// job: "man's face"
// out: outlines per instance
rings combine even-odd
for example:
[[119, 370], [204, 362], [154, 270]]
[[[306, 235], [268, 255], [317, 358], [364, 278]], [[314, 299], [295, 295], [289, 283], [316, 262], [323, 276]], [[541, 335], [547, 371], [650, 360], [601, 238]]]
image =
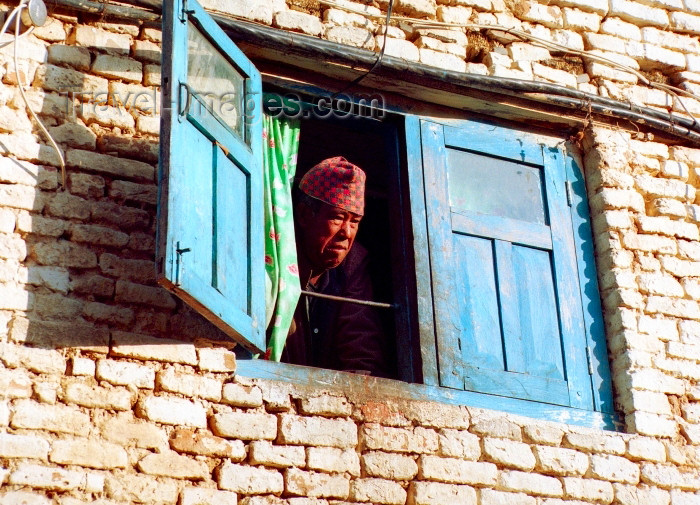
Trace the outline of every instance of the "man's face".
[[306, 255], [315, 273], [337, 267], [345, 258], [352, 246], [361, 220], [361, 216], [345, 210], [325, 204], [322, 204], [315, 214], [305, 207], [306, 211], [302, 213], [300, 223], [303, 229], [303, 244]]

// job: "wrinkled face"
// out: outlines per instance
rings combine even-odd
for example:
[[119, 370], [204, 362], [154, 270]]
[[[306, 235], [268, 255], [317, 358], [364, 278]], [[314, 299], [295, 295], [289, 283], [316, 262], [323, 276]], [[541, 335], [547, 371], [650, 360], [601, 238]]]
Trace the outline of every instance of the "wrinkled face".
[[306, 206], [302, 206], [303, 210], [298, 223], [302, 230], [303, 249], [315, 273], [337, 267], [345, 258], [352, 246], [361, 220], [361, 216], [345, 210], [325, 204], [322, 204], [315, 214]]

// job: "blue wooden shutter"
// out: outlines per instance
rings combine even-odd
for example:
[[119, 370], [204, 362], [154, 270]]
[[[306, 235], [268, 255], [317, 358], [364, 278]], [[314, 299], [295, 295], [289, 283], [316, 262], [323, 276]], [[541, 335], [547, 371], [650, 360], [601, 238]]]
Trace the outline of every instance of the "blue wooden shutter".
[[261, 76], [253, 65], [195, 0], [169, 0], [164, 3], [163, 32], [162, 100], [157, 263], [160, 283], [180, 297], [248, 349], [258, 353], [264, 349], [264, 259], [262, 165]]
[[571, 215], [567, 190], [565, 158], [560, 151], [536, 144], [509, 130], [475, 122], [453, 122], [449, 126], [423, 120], [421, 124], [429, 253], [431, 268], [440, 385], [494, 395], [592, 410], [594, 406], [586, 349], [587, 344]]

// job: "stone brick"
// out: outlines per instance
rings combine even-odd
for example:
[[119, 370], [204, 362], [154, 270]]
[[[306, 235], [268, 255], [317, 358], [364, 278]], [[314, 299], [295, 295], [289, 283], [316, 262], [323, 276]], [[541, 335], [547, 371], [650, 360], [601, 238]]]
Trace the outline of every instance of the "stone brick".
[[114, 181], [110, 186], [108, 193], [110, 197], [120, 201], [132, 201], [152, 204], [155, 205], [157, 201], [157, 188], [155, 185], [147, 184], [141, 184], [125, 181]]
[[[222, 402], [235, 406], [246, 407], [257, 407], [261, 406], [263, 402], [262, 397], [262, 391], [256, 386], [251, 386], [234, 383], [228, 383], [223, 386]], [[199, 349], [200, 353], [203, 349]]]
[[214, 401], [218, 401], [221, 399], [222, 381], [208, 377], [204, 377], [192, 374], [178, 373], [171, 368], [158, 372], [156, 379], [157, 386], [161, 390], [180, 394], [189, 397], [198, 397]]
[[209, 505], [237, 505], [237, 494], [229, 491], [222, 491], [206, 488], [187, 487], [182, 491], [180, 505], [200, 505], [204, 504]]
[[45, 200], [42, 194], [37, 192], [34, 188], [16, 185], [0, 185], [0, 206], [8, 207], [27, 210], [40, 211], [44, 208]]
[[330, 41], [351, 46], [374, 50], [376, 42], [371, 31], [365, 28], [353, 26], [331, 26], [325, 30], [325, 38]]
[[275, 415], [262, 412], [254, 412], [234, 411], [213, 415], [211, 426], [212, 430], [216, 435], [229, 438], [236, 438], [244, 440], [271, 440], [277, 438], [277, 418]]
[[627, 0], [611, 0], [609, 13], [631, 23], [641, 26], [647, 25], [665, 27], [669, 22], [669, 17], [665, 10], [658, 8]]
[[155, 176], [155, 170], [152, 165], [139, 161], [111, 156], [90, 151], [74, 149], [69, 149], [66, 154], [66, 163], [69, 167], [90, 170], [115, 176], [139, 179], [154, 180]]
[[622, 240], [625, 247], [632, 250], [637, 250], [653, 252], [660, 252], [666, 254], [676, 254], [677, 250], [677, 244], [676, 240], [671, 238], [660, 235], [644, 234], [640, 234], [630, 231], [622, 234]]
[[667, 315], [695, 319], [700, 321], [700, 308], [695, 300], [688, 300], [675, 298], [671, 298], [663, 296], [649, 296], [645, 310], [649, 313], [659, 313]]
[[566, 498], [570, 498], [594, 501], [605, 503], [610, 503], [614, 495], [612, 484], [609, 482], [599, 480], [578, 478], [579, 477], [566, 477], [563, 479]]
[[310, 35], [316, 36], [321, 34], [322, 30], [322, 25], [317, 16], [312, 15], [297, 11], [286, 10], [276, 12], [274, 16], [274, 26], [284, 30], [298, 31]]
[[155, 477], [137, 474], [135, 475], [123, 473], [107, 475], [105, 486], [109, 497], [116, 500], [120, 500], [127, 503], [142, 503], [145, 497], [157, 503], [167, 503], [171, 504], [176, 503], [179, 491], [178, 482], [171, 479], [156, 479]]
[[556, 478], [531, 473], [516, 471], [508, 471], [500, 473], [499, 485], [503, 490], [519, 492], [524, 492], [530, 495], [557, 496], [563, 496], [562, 482]]
[[29, 400], [21, 400], [15, 403], [15, 408], [10, 423], [10, 427], [39, 430], [44, 430], [59, 433], [65, 433], [86, 436], [90, 426], [90, 417], [76, 408], [62, 405], [45, 405]]
[[[419, 49], [411, 42], [406, 40], [389, 37], [386, 37], [385, 54], [409, 61], [419, 61]], [[376, 36], [376, 46], [381, 48], [384, 43], [384, 36]]]
[[207, 478], [210, 473], [208, 466], [204, 461], [199, 461], [186, 456], [181, 455], [173, 451], [167, 451], [159, 453], [147, 455], [138, 462], [137, 467], [141, 472], [152, 475], [169, 477], [182, 479], [201, 480]]
[[0, 159], [0, 183], [19, 184], [32, 187], [41, 186], [46, 183], [49, 178], [55, 178], [56, 174], [55, 170], [28, 162], [9, 157], [2, 156]]
[[108, 324], [111, 326], [118, 325], [126, 326], [133, 322], [134, 318], [134, 313], [132, 309], [109, 305], [96, 302], [85, 303], [83, 314], [87, 319]]
[[78, 115], [83, 122], [88, 125], [97, 124], [106, 127], [133, 130], [135, 126], [135, 120], [128, 110], [122, 107], [113, 107], [97, 101], [79, 105]]
[[134, 303], [168, 309], [173, 309], [176, 305], [174, 298], [166, 291], [162, 288], [138, 284], [123, 280], [118, 280], [115, 289], [115, 301], [118, 302]]
[[32, 392], [32, 380], [25, 369], [14, 369], [12, 370], [4, 368], [0, 368], [0, 391], [2, 391], [1, 397], [13, 399], [14, 398], [27, 398], [31, 396]]
[[135, 40], [133, 44], [132, 53], [134, 58], [143, 61], [153, 63], [160, 64], [161, 60], [161, 49], [159, 45], [149, 40]]
[[493, 438], [485, 438], [483, 441], [483, 452], [487, 460], [502, 466], [510, 467], [525, 470], [532, 470], [537, 463], [530, 447], [526, 444], [505, 439]]
[[85, 472], [66, 470], [55, 467], [47, 467], [29, 463], [23, 463], [10, 474], [9, 483], [13, 485], [47, 489], [60, 491], [78, 489], [84, 487], [86, 476]]
[[[472, 426], [470, 431], [478, 435], [500, 438], [505, 438], [517, 441], [522, 441], [522, 432], [520, 426], [506, 419], [501, 416], [497, 417], [490, 417], [492, 416], [483, 417], [472, 414]], [[472, 412], [476, 409], [470, 409]]]
[[91, 386], [87, 384], [78, 382], [70, 382], [65, 387], [65, 391], [63, 397], [65, 401], [90, 408], [100, 408], [112, 410], [130, 410], [133, 402], [133, 394], [127, 389], [119, 387], [104, 388], [97, 386]]
[[48, 455], [49, 447], [49, 442], [45, 439], [37, 436], [27, 435], [18, 435], [6, 433], [0, 433], [0, 457], [5, 458], [30, 458], [46, 460]]
[[697, 481], [698, 479], [697, 472], [683, 472], [675, 466], [663, 464], [649, 463], [644, 463], [641, 467], [641, 479], [643, 482], [667, 489], [697, 489]]
[[664, 179], [646, 175], [639, 175], [635, 177], [636, 185], [641, 191], [652, 197], [660, 197], [677, 198], [682, 200], [693, 201], [695, 197], [695, 191], [693, 187], [680, 180], [672, 179]]
[[98, 361], [97, 366], [97, 378], [115, 385], [122, 385], [127, 386], [132, 385], [141, 388], [153, 389], [155, 384], [155, 371], [148, 367], [134, 363], [103, 359]]
[[674, 31], [683, 32], [698, 35], [700, 32], [700, 16], [699, 16], [684, 12], [672, 12], [669, 14], [671, 26]]
[[100, 93], [107, 89], [108, 85], [107, 79], [90, 75], [77, 70], [65, 68], [50, 64], [43, 64], [37, 69], [34, 81], [34, 85], [50, 91], [56, 91], [60, 93], [65, 93], [74, 92], [74, 93], [88, 96]]
[[663, 462], [666, 460], [666, 449], [661, 441], [646, 437], [633, 437], [628, 442], [628, 449], [627, 454], [632, 459], [640, 459], [648, 461]]
[[373, 478], [353, 479], [350, 488], [350, 499], [357, 502], [368, 502], [376, 504], [383, 504], [402, 505], [406, 502], [407, 494], [403, 487], [399, 483]]
[[[99, 137], [98, 143], [99, 149], [106, 153], [116, 153], [121, 157], [126, 158], [130, 158], [151, 163], [157, 163], [159, 154], [159, 144], [157, 140], [146, 138], [137, 138], [126, 135], [104, 134]], [[129, 104], [133, 104], [143, 111], [148, 112], [148, 107], [155, 107], [158, 103], [155, 99], [153, 88], [145, 88], [133, 85], [121, 85], [125, 88], [115, 86], [118, 83], [111, 83], [115, 96], [119, 91], [122, 100]], [[151, 92], [150, 99], [146, 100], [147, 97], [141, 96], [147, 91]]]
[[293, 495], [309, 497], [322, 497], [346, 499], [349, 494], [349, 478], [342, 475], [331, 475], [301, 470], [296, 468], [290, 468], [285, 471], [284, 481], [286, 493]]
[[515, 5], [514, 13], [520, 20], [541, 24], [549, 28], [563, 28], [563, 16], [560, 8], [553, 5], [545, 5], [532, 1], [525, 1]]
[[185, 399], [174, 397], [166, 397], [148, 396], [139, 400], [137, 412], [139, 416], [150, 421], [179, 426], [190, 426], [203, 428], [207, 426], [206, 411], [202, 405]]
[[16, 368], [21, 367], [36, 373], [55, 374], [59, 375], [65, 373], [66, 367], [66, 361], [61, 352], [51, 349], [32, 348], [23, 346], [19, 346], [6, 343], [0, 343], [0, 360], [9, 367]]
[[[689, 206], [688, 210], [683, 203], [677, 200], [668, 198], [660, 198], [653, 200], [651, 208], [651, 213], [654, 215], [658, 215], [685, 218], [688, 213], [692, 219], [692, 216], [696, 213], [692, 212], [694, 206]], [[700, 219], [693, 219], [697, 222]]]
[[35, 320], [30, 321], [23, 318], [15, 318], [12, 323], [10, 334], [11, 340], [18, 343], [26, 343], [38, 347], [51, 349], [56, 348], [70, 347], [103, 354], [107, 352], [109, 340], [109, 331], [105, 328], [100, 328], [78, 322], [51, 322]]
[[132, 38], [127, 34], [120, 34], [86, 25], [78, 24], [69, 38], [69, 43], [74, 42], [79, 45], [108, 51], [115, 54], [129, 54]]
[[113, 295], [115, 282], [110, 279], [96, 275], [87, 275], [78, 277], [72, 278], [70, 282], [70, 288], [74, 293], [81, 294], [85, 294], [101, 296], [109, 296]]
[[173, 363], [180, 363], [193, 365], [197, 363], [195, 347], [190, 343], [170, 339], [150, 337], [145, 335], [115, 331], [112, 334], [112, 341], [111, 354], [115, 356], [158, 361]]
[[0, 492], [0, 501], [5, 505], [51, 505], [51, 500], [43, 495], [26, 491], [7, 491], [3, 492]]
[[302, 398], [300, 404], [300, 410], [302, 414], [309, 415], [317, 415], [331, 417], [341, 416], [346, 417], [350, 415], [352, 411], [352, 407], [344, 397], [327, 395], [314, 396]]
[[[104, 196], [105, 181], [102, 177], [94, 175], [78, 173], [69, 174], [69, 186], [72, 193], [85, 198], [99, 198]], [[75, 147], [90, 147], [88, 146], [72, 146]], [[72, 133], [70, 138], [73, 138]], [[86, 130], [92, 132], [92, 131], [88, 129]]]
[[[685, 388], [683, 381], [670, 376], [659, 370], [649, 369], [644, 370], [635, 370], [623, 376], [617, 376], [620, 385], [617, 387], [644, 389], [654, 391], [680, 395], [684, 394]], [[620, 452], [614, 452], [617, 454], [623, 454]]]
[[135, 446], [141, 448], [155, 448], [159, 449], [167, 446], [167, 440], [165, 432], [160, 428], [154, 425], [135, 419], [129, 415], [122, 414], [106, 419], [104, 423], [101, 427], [101, 434], [105, 439], [123, 446]]
[[454, 457], [471, 460], [477, 460], [481, 453], [481, 449], [479, 439], [480, 438], [466, 431], [447, 429], [442, 429], [439, 434], [439, 449], [440, 455], [445, 456]]
[[94, 225], [87, 225], [73, 224], [70, 228], [70, 239], [76, 242], [84, 242], [96, 245], [100, 245], [112, 247], [124, 247], [128, 242], [129, 238], [128, 234], [102, 226]]
[[548, 66], [533, 62], [532, 65], [532, 69], [534, 76], [545, 79], [549, 81], [573, 88], [577, 87], [576, 77], [565, 71], [552, 68]]
[[664, 235], [673, 236], [694, 240], [698, 240], [700, 236], [698, 232], [698, 226], [695, 224], [672, 220], [664, 216], [657, 217], [639, 216], [637, 220], [641, 231], [649, 233], [659, 233]]
[[360, 460], [358, 454], [354, 448], [345, 450], [333, 447], [308, 447], [306, 451], [307, 468], [313, 470], [318, 470], [331, 473], [341, 473], [345, 472], [355, 476], [360, 476]]
[[424, 64], [439, 68], [461, 72], [466, 72], [466, 65], [463, 58], [456, 56], [452, 54], [444, 53], [425, 48], [419, 48], [419, 61]]
[[125, 468], [128, 462], [127, 452], [122, 448], [111, 443], [101, 442], [85, 439], [68, 439], [53, 441], [50, 456], [51, 462], [68, 465], [74, 465], [100, 469]]
[[[216, 347], [210, 348], [206, 347], [197, 349], [198, 359], [198, 367], [200, 370], [214, 372], [235, 372], [236, 368], [236, 362], [235, 353], [225, 348]], [[224, 387], [224, 400], [230, 404], [236, 404], [235, 400], [246, 402], [245, 398], [249, 398], [253, 388], [247, 389], [243, 387], [235, 388], [229, 388], [228, 399], [225, 391], [227, 386], [239, 386], [235, 384], [226, 384]], [[262, 395], [259, 388], [255, 388], [259, 397], [259, 403], [253, 405], [247, 404], [237, 404], [241, 406], [257, 406], [262, 405]]]
[[454, 485], [435, 482], [428, 482], [412, 481], [409, 486], [407, 505], [453, 505], [458, 503], [461, 505], [477, 505], [477, 500], [476, 491], [471, 487], [464, 485]]
[[662, 505], [669, 505], [670, 501], [670, 495], [668, 491], [644, 485], [637, 486], [633, 486], [615, 483], [613, 485], [616, 503], [623, 505], [643, 505], [647, 504]]
[[633, 414], [629, 414], [624, 418], [629, 430], [638, 434], [656, 437], [671, 437], [676, 436], [678, 427], [676, 421], [669, 417], [647, 412], [636, 412]]
[[552, 445], [560, 445], [564, 434], [564, 431], [560, 428], [551, 424], [541, 423], [536, 424], [528, 424], [523, 427], [524, 432], [528, 440], [537, 443]]
[[48, 47], [48, 62], [57, 65], [68, 65], [78, 70], [85, 71], [89, 69], [91, 60], [90, 53], [87, 49], [81, 47], [65, 45], [54, 44], [49, 46]]
[[281, 473], [275, 470], [236, 464], [225, 461], [218, 471], [218, 485], [220, 489], [232, 491], [244, 494], [250, 494], [281, 493], [284, 489], [284, 479]]
[[364, 471], [368, 476], [377, 477], [394, 480], [411, 480], [418, 474], [418, 466], [414, 459], [410, 456], [375, 451], [371, 451], [362, 455], [362, 463]]
[[47, 218], [40, 216], [31, 214], [20, 210], [17, 220], [17, 230], [19, 231], [31, 233], [37, 235], [43, 235], [57, 237], [63, 234], [66, 227], [66, 221], [57, 219]]
[[160, 131], [160, 117], [156, 116], [139, 116], [137, 119], [136, 126], [138, 131], [143, 133], [148, 134], [158, 135]]
[[91, 377], [95, 376], [95, 372], [96, 368], [95, 361], [88, 358], [74, 357], [70, 359], [69, 370], [70, 375], [77, 376], [86, 376]]
[[270, 467], [285, 468], [292, 466], [304, 466], [306, 462], [306, 454], [304, 448], [299, 446], [285, 446], [273, 445], [270, 441], [264, 440], [257, 440], [250, 443], [249, 450], [250, 464], [263, 465]]
[[684, 295], [684, 290], [680, 283], [672, 276], [660, 274], [644, 273], [639, 275], [637, 279], [640, 291], [644, 293], [681, 297]]
[[[244, 459], [246, 455], [246, 450], [242, 441], [238, 440], [231, 441], [216, 437], [206, 432], [196, 432], [191, 429], [178, 428], [173, 433], [170, 440], [170, 445], [172, 449], [178, 452], [213, 457], [223, 457], [233, 461], [240, 461]], [[264, 442], [253, 442], [250, 447], [252, 452], [254, 444], [262, 443]], [[303, 462], [303, 449], [299, 447]], [[258, 464], [254, 460], [251, 456], [251, 463]]]
[[542, 472], [547, 474], [564, 475], [581, 475], [585, 474], [589, 466], [589, 459], [587, 455], [574, 450], [556, 447], [542, 446], [535, 446], [535, 453], [537, 460], [537, 469]]
[[480, 505], [534, 505], [538, 502], [535, 497], [529, 496], [523, 493], [512, 493], [497, 491], [489, 489], [480, 489]]
[[459, 484], [475, 484], [491, 486], [495, 484], [498, 473], [498, 469], [495, 465], [491, 463], [467, 461], [456, 459], [422, 455], [419, 461], [419, 476], [421, 479]]
[[299, 417], [292, 415], [282, 415], [280, 420], [279, 439], [282, 443], [298, 445], [343, 447], [355, 447], [358, 442], [357, 427], [353, 421], [342, 419], [328, 419], [321, 417]]
[[[145, 228], [149, 226], [151, 217], [147, 211], [130, 207], [122, 206], [112, 202], [102, 201], [92, 203], [91, 214], [91, 219], [96, 222], [100, 222], [119, 225], [121, 229], [126, 229]], [[132, 243], [134, 239], [133, 232], [129, 244], [132, 249]], [[147, 235], [152, 241], [154, 236]], [[144, 237], [142, 241], [147, 242]], [[141, 250], [149, 250], [147, 249], [138, 249]]]

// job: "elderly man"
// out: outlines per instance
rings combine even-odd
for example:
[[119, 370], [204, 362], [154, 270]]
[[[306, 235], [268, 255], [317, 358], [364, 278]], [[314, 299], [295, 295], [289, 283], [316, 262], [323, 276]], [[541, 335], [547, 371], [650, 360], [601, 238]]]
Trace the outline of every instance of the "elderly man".
[[[368, 271], [368, 254], [362, 246], [354, 243], [360, 222], [364, 214], [364, 196], [365, 172], [340, 156], [322, 161], [305, 174], [299, 184], [301, 195], [295, 211], [300, 282], [303, 290], [362, 300], [372, 300], [372, 289]], [[349, 302], [343, 302], [302, 295], [296, 310], [293, 323], [282, 357], [283, 362], [375, 375], [384, 375], [386, 368], [383, 356], [384, 337], [376, 309]]]

